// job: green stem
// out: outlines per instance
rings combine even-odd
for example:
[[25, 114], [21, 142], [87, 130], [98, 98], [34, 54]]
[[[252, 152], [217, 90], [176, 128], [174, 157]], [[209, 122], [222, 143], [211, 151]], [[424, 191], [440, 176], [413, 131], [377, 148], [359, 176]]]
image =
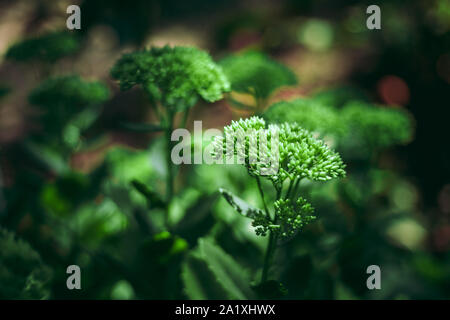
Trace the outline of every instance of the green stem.
[[[268, 280], [268, 276], [270, 267], [276, 250], [276, 246], [278, 235], [279, 234], [272, 232], [274, 231], [269, 231], [269, 239], [264, 259], [264, 263], [263, 268], [261, 279], [261, 284]], [[282, 189], [282, 188], [278, 189], [277, 190], [277, 200], [279, 200], [281, 195]], [[277, 216], [275, 216], [273, 221], [273, 225], [277, 223]]]
[[260, 195], [264, 206], [267, 218], [271, 219], [270, 213], [266, 204], [263, 191], [262, 188], [261, 182], [259, 178], [259, 176], [254, 177], [256, 178], [257, 183]]
[[169, 111], [167, 115], [167, 125], [165, 129], [166, 147], [166, 155], [167, 177], [167, 182], [166, 180], [167, 186], [166, 198], [167, 204], [167, 211], [165, 217], [165, 224], [168, 228], [169, 220], [169, 205], [173, 197], [174, 189], [174, 174], [171, 156], [172, 146], [171, 136], [173, 127], [173, 117], [174, 119], [173, 113]]
[[190, 108], [186, 108], [188, 109], [184, 110], [182, 118], [181, 126], [179, 127], [184, 128], [186, 127], [187, 120], [189, 116], [189, 114]]
[[258, 96], [255, 97], [256, 103], [256, 108], [255, 115], [260, 115], [262, 113], [264, 105], [264, 100]]
[[294, 180], [290, 180], [290, 183], [287, 191], [285, 197], [287, 199], [289, 198], [292, 188], [293, 188]]
[[[261, 284], [267, 281], [268, 279], [269, 272], [272, 261], [275, 254], [277, 241], [278, 237], [278, 234], [273, 232], [274, 231], [270, 231], [269, 237], [269, 241], [267, 247], [264, 260], [264, 264], [261, 279]], [[276, 217], [275, 216], [274, 223], [275, 225], [277, 221]]]
[[293, 191], [294, 193], [293, 194], [294, 196], [297, 195], [298, 191], [298, 187], [300, 182], [302, 179], [303, 178], [298, 178], [294, 186]]
[[267, 247], [264, 259], [264, 263], [263, 268], [261, 279], [261, 284], [267, 281], [268, 277], [268, 274], [270, 266], [274, 251], [273, 249], [274, 245], [273, 246], [275, 235], [272, 231], [270, 231], [268, 244]]

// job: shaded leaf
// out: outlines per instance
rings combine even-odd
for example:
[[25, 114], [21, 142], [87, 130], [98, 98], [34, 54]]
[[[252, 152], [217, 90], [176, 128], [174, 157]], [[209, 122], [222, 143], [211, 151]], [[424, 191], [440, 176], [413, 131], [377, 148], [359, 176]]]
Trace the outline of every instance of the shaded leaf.
[[149, 207], [152, 208], [165, 208], [167, 205], [156, 192], [150, 189], [143, 183], [135, 179], [134, 178], [131, 182], [132, 186], [146, 198], [148, 202]]
[[239, 213], [244, 216], [248, 218], [254, 218], [260, 214], [264, 214], [262, 210], [259, 209], [252, 206], [242, 199], [238, 197], [229, 191], [222, 188], [220, 188], [219, 191], [223, 196], [228, 203]]
[[210, 272], [206, 263], [202, 258], [195, 254], [191, 254], [186, 257], [184, 264], [183, 262], [181, 276], [184, 286], [184, 292], [188, 298], [196, 300], [217, 299], [225, 299], [227, 296], [223, 288], [219, 285], [214, 277], [214, 274]]
[[182, 277], [185, 288], [185, 292], [190, 298], [195, 299], [205, 298], [210, 299], [251, 299], [255, 297], [253, 292], [249, 284], [250, 280], [246, 271], [229, 255], [225, 252], [217, 245], [210, 240], [205, 238], [200, 238], [198, 247], [186, 260], [183, 266]]
[[219, 194], [215, 193], [211, 195], [203, 195], [198, 198], [193, 205], [189, 207], [186, 211], [184, 216], [177, 224], [175, 228], [177, 234], [184, 238], [191, 244], [195, 244], [198, 238], [205, 235], [210, 229], [213, 225], [215, 221], [214, 217], [211, 211], [212, 206], [217, 199], [218, 195]]

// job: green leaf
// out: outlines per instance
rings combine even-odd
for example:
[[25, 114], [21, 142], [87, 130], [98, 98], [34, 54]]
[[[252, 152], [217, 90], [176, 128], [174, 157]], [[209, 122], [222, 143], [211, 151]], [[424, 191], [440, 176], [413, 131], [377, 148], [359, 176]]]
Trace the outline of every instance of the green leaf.
[[194, 245], [199, 237], [206, 235], [214, 224], [215, 220], [211, 209], [218, 197], [217, 192], [210, 195], [200, 195], [193, 204], [186, 209], [184, 215], [175, 227], [176, 234], [184, 238], [190, 243]]
[[228, 203], [239, 213], [244, 216], [248, 218], [254, 218], [260, 214], [264, 214], [263, 211], [250, 205], [244, 200], [238, 197], [229, 191], [222, 188], [220, 188], [219, 191], [223, 196]]
[[182, 276], [185, 288], [185, 293], [192, 299], [251, 299], [255, 298], [254, 294], [250, 286], [250, 280], [246, 271], [229, 255], [209, 239], [201, 238], [199, 241], [198, 248], [188, 257], [183, 265]]
[[143, 183], [135, 179], [134, 178], [131, 182], [132, 186], [146, 198], [148, 202], [150, 208], [165, 208], [167, 205], [160, 197], [156, 192], [150, 189]]
[[210, 272], [204, 259], [193, 253], [187, 256], [182, 266], [182, 271], [181, 276], [184, 286], [184, 292], [188, 298], [195, 300], [220, 299], [225, 299], [227, 296], [225, 291], [218, 283], [214, 277], [214, 274]]
[[160, 125], [155, 124], [143, 123], [136, 123], [120, 122], [119, 125], [122, 128], [130, 131], [139, 132], [160, 132], [164, 130], [164, 127]]

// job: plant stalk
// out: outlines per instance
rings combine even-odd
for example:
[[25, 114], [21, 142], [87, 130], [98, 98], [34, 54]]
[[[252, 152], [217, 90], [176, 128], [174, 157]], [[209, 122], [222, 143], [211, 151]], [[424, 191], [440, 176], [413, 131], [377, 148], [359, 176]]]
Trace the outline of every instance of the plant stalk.
[[278, 238], [277, 234], [272, 231], [270, 231], [269, 237], [269, 241], [267, 247], [264, 260], [264, 264], [261, 279], [261, 284], [267, 281], [268, 279], [269, 270], [271, 265], [276, 248], [277, 236]]
[[[266, 251], [264, 259], [264, 263], [263, 268], [261, 279], [261, 284], [267, 281], [270, 267], [271, 264], [276, 250], [276, 246], [278, 235], [272, 231], [269, 231], [269, 240]], [[276, 197], [278, 201], [280, 199], [282, 190], [281, 189], [277, 189], [277, 195]], [[275, 215], [273, 222], [273, 224], [277, 224], [277, 216]]]
[[254, 177], [256, 178], [257, 183], [260, 195], [263, 202], [264, 207], [266, 214], [266, 215], [270, 220], [271, 218], [270, 213], [266, 204], [263, 191], [262, 188], [261, 182], [259, 178], [259, 176]]
[[166, 147], [166, 155], [167, 177], [167, 189], [166, 193], [167, 211], [165, 217], [165, 222], [166, 228], [168, 228], [169, 222], [169, 205], [173, 197], [174, 191], [174, 174], [172, 161], [171, 157], [172, 145], [171, 136], [173, 128], [173, 117], [174, 119], [173, 113], [169, 111], [167, 115], [167, 125], [165, 129]]

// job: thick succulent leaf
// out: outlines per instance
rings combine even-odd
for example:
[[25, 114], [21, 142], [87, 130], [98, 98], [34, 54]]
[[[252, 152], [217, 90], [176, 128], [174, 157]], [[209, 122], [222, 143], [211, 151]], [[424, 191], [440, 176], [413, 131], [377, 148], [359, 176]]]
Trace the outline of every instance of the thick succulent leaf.
[[226, 299], [227, 295], [223, 288], [219, 284], [214, 277], [214, 274], [210, 272], [204, 259], [195, 254], [189, 254], [186, 258], [182, 266], [182, 271], [181, 275], [184, 286], [184, 292], [189, 299], [199, 300], [216, 299]]
[[182, 277], [185, 288], [185, 292], [189, 298], [196, 299], [251, 299], [255, 297], [250, 285], [250, 280], [247, 273], [243, 269], [232, 257], [225, 252], [217, 245], [210, 240], [205, 238], [200, 238], [198, 247], [186, 260], [183, 266]]
[[250, 205], [244, 200], [238, 197], [226, 189], [220, 188], [219, 191], [223, 196], [228, 203], [239, 213], [244, 216], [248, 218], [254, 218], [259, 215], [264, 213], [263, 212], [263, 211]]
[[207, 261], [208, 268], [216, 277], [217, 281], [221, 284], [228, 294], [230, 299], [249, 299], [253, 297], [253, 293], [249, 284], [250, 282], [248, 275], [238, 263], [218, 246], [211, 241], [206, 239], [199, 239], [199, 247], [201, 254]]
[[216, 201], [218, 197], [217, 192], [210, 195], [202, 195], [190, 206], [186, 209], [184, 215], [178, 223], [174, 227], [176, 234], [184, 238], [191, 244], [195, 245], [198, 238], [207, 234], [215, 222], [214, 216], [211, 211], [212, 206]]
[[149, 207], [153, 209], [154, 208], [165, 208], [166, 204], [157, 193], [149, 188], [143, 183], [137, 180], [138, 179], [133, 179], [131, 182], [132, 186], [147, 199]]

